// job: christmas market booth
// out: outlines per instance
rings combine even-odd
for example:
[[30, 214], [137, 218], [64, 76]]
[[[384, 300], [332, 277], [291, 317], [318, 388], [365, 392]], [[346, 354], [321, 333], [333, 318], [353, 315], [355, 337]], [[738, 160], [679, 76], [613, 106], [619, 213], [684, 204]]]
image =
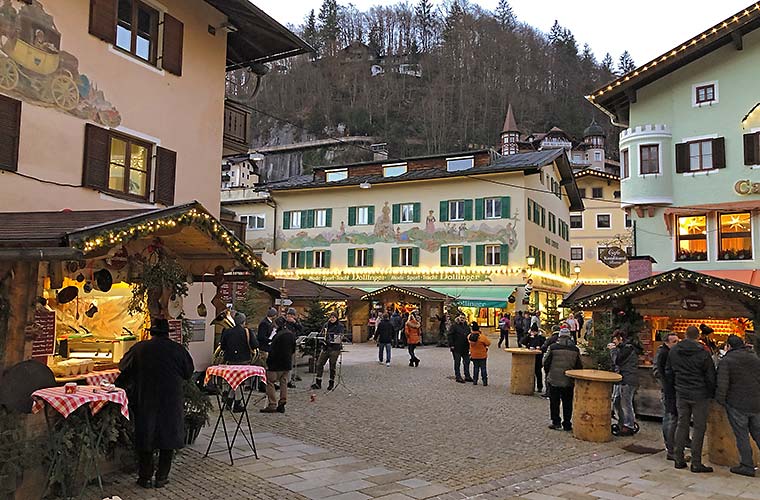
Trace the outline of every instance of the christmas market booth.
[[[250, 249], [198, 203], [194, 202], [158, 210], [106, 210], [12, 213], [0, 213], [0, 377], [10, 379], [20, 370], [53, 372], [46, 383], [17, 383], [11, 388], [0, 379], [0, 408], [11, 424], [20, 426], [32, 436], [43, 432], [45, 419], [7, 413], [7, 400], [23, 401], [18, 410], [29, 414], [32, 410], [31, 392], [48, 386], [62, 385], [99, 386], [102, 382], [112, 383], [118, 375], [118, 362], [135, 343], [146, 337], [151, 321], [159, 318], [169, 320], [171, 338], [188, 346], [199, 370], [210, 360], [213, 349], [213, 323], [217, 315], [226, 313], [226, 304], [219, 292], [230, 271], [243, 270], [254, 278], [263, 275], [263, 265], [254, 256]], [[53, 482], [71, 475], [66, 466], [74, 467], [86, 444], [77, 444], [79, 420], [67, 416], [71, 441], [72, 464], [63, 464]], [[106, 405], [93, 418], [93, 426], [123, 425], [115, 405]], [[97, 454], [116, 444], [104, 440]], [[106, 432], [117, 440], [121, 432]]]
[[635, 399], [637, 415], [661, 416], [660, 390], [652, 374], [652, 365], [655, 353], [665, 335], [673, 331], [683, 338], [686, 328], [691, 325], [710, 333], [706, 343], [718, 348], [723, 345], [730, 334], [735, 334], [756, 345], [755, 327], [760, 321], [760, 287], [683, 269], [679, 268], [582, 297], [570, 303], [566, 300], [564, 306], [594, 312], [595, 335], [601, 334], [599, 327], [611, 315], [613, 324], [631, 324], [637, 330], [644, 350], [640, 357], [640, 385]]
[[397, 310], [400, 314], [418, 311], [422, 320], [423, 344], [437, 343], [440, 320], [443, 316], [445, 303], [452, 300], [448, 295], [423, 287], [405, 287], [390, 285], [368, 293], [363, 296], [362, 300], [369, 302], [370, 310], [376, 311], [379, 315], [385, 312], [391, 314]]

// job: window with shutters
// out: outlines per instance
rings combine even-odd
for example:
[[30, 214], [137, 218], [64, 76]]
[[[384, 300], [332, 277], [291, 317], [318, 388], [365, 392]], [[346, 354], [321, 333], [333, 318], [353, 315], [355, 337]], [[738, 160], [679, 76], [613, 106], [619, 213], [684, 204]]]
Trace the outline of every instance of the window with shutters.
[[752, 217], [750, 212], [742, 213], [719, 214], [719, 260], [752, 260]]
[[290, 225], [290, 229], [300, 229], [302, 226], [302, 215], [301, 211], [293, 211], [289, 213]]
[[611, 227], [611, 214], [596, 214], [596, 229], [606, 229]]
[[485, 265], [490, 266], [496, 266], [501, 265], [501, 245], [485, 245]]
[[581, 214], [571, 214], [570, 217], [570, 228], [573, 229], [583, 229], [583, 215]]
[[659, 146], [658, 144], [650, 144], [648, 145], [641, 145], [639, 148], [640, 170], [640, 174], [644, 175], [647, 174], [655, 174], [660, 173]]
[[265, 214], [255, 214], [253, 215], [243, 215], [240, 217], [241, 221], [245, 226], [247, 230], [261, 230], [265, 229]]
[[362, 206], [357, 208], [357, 212], [356, 210], [357, 217], [356, 221], [357, 225], [366, 225], [370, 224], [369, 219], [369, 206]]
[[410, 223], [414, 221], [414, 206], [413, 202], [408, 204], [401, 204], [400, 209], [400, 223]]
[[574, 261], [583, 261], [584, 259], [583, 253], [584, 251], [583, 247], [571, 247], [571, 253], [570, 251], [571, 260]]
[[360, 249], [355, 249], [355, 267], [367, 267], [371, 265], [370, 260], [370, 250], [365, 248]]
[[449, 266], [464, 266], [464, 246], [448, 246], [449, 258]]
[[327, 209], [318, 209], [314, 211], [314, 227], [328, 227], [328, 213]]
[[152, 148], [151, 144], [129, 137], [114, 134], [110, 131], [108, 182], [108, 190], [117, 193], [121, 193], [140, 198], [147, 199], [149, 194]]
[[629, 149], [625, 149], [621, 151], [620, 158], [620, 163], [621, 179], [626, 179], [630, 177]]
[[744, 134], [743, 137], [744, 161], [744, 165], [751, 166], [760, 164], [760, 132], [751, 132], [753, 133]]
[[453, 200], [449, 202], [449, 221], [461, 221], [465, 220], [465, 200]]
[[625, 215], [625, 227], [628, 228], [632, 227], [632, 220], [630, 214], [626, 212]]
[[287, 261], [288, 268], [294, 269], [304, 267], [303, 256], [303, 252], [293, 251], [291, 252], [287, 252], [288, 256]]
[[328, 251], [322, 250], [315, 250], [313, 253], [313, 268], [325, 268], [329, 267], [328, 256]]
[[689, 170], [692, 171], [709, 170], [714, 168], [713, 163], [712, 140], [707, 140], [703, 141], [697, 141], [688, 143], [689, 149]]
[[348, 178], [348, 171], [347, 167], [342, 169], [331, 169], [325, 171], [326, 178], [326, 182], [334, 182], [343, 180]]
[[155, 66], [157, 57], [159, 12], [139, 0], [118, 0], [118, 12], [116, 28], [116, 41], [115, 46]]
[[501, 218], [502, 214], [501, 198], [488, 198], [484, 200], [485, 208], [485, 219], [497, 219]]
[[399, 266], [414, 266], [414, 247], [400, 247], [399, 250]]

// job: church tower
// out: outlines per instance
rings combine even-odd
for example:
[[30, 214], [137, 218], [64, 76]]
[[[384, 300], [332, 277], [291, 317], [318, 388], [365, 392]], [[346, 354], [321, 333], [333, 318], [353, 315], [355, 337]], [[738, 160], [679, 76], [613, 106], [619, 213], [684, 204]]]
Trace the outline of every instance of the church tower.
[[520, 133], [515, 120], [511, 103], [508, 106], [507, 113], [503, 129], [500, 135], [501, 147], [501, 155], [509, 155], [519, 153], [519, 143]]
[[594, 118], [591, 123], [584, 131], [583, 141], [586, 146], [587, 161], [593, 169], [597, 170], [604, 171], [605, 167], [605, 135], [604, 131], [600, 125], [596, 123]]

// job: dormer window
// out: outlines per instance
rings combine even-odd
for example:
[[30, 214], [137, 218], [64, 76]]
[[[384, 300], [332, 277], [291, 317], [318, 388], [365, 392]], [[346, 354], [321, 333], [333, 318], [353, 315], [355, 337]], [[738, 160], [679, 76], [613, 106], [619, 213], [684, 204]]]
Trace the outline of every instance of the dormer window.
[[335, 182], [347, 179], [348, 177], [348, 168], [343, 168], [341, 169], [333, 169], [325, 171], [326, 175], [326, 182]]
[[400, 163], [398, 164], [383, 165], [383, 177], [394, 177], [402, 175], [407, 172], [407, 163]]
[[451, 158], [447, 159], [447, 171], [450, 172], [460, 171], [467, 170], [473, 168], [474, 164], [474, 157], [470, 156], [471, 157]]

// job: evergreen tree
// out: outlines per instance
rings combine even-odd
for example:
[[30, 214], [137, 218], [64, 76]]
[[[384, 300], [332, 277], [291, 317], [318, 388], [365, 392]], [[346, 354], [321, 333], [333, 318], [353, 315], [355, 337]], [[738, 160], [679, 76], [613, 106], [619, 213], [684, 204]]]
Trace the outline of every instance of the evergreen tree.
[[621, 76], [626, 74], [634, 70], [636, 66], [631, 56], [626, 49], [621, 55], [619, 59], [618, 68], [618, 74]]
[[313, 332], [320, 332], [327, 322], [328, 321], [330, 312], [318, 298], [314, 298], [310, 303], [305, 317], [302, 322], [305, 334]]
[[313, 47], [316, 53], [312, 56], [316, 59], [319, 55], [320, 49], [320, 43], [318, 29], [317, 27], [315, 11], [312, 9], [306, 19], [302, 29], [302, 38]]
[[337, 46], [340, 33], [340, 28], [338, 16], [338, 6], [336, 0], [323, 0], [318, 17], [318, 28], [320, 43], [327, 56], [334, 56], [337, 52], [338, 48]]
[[499, 0], [495, 13], [496, 13], [496, 17], [501, 27], [507, 30], [512, 30], [516, 27], [517, 23], [516, 17], [512, 8], [508, 0]]
[[414, 21], [422, 52], [428, 53], [432, 48], [434, 37], [436, 19], [431, 0], [420, 0], [414, 10]]

